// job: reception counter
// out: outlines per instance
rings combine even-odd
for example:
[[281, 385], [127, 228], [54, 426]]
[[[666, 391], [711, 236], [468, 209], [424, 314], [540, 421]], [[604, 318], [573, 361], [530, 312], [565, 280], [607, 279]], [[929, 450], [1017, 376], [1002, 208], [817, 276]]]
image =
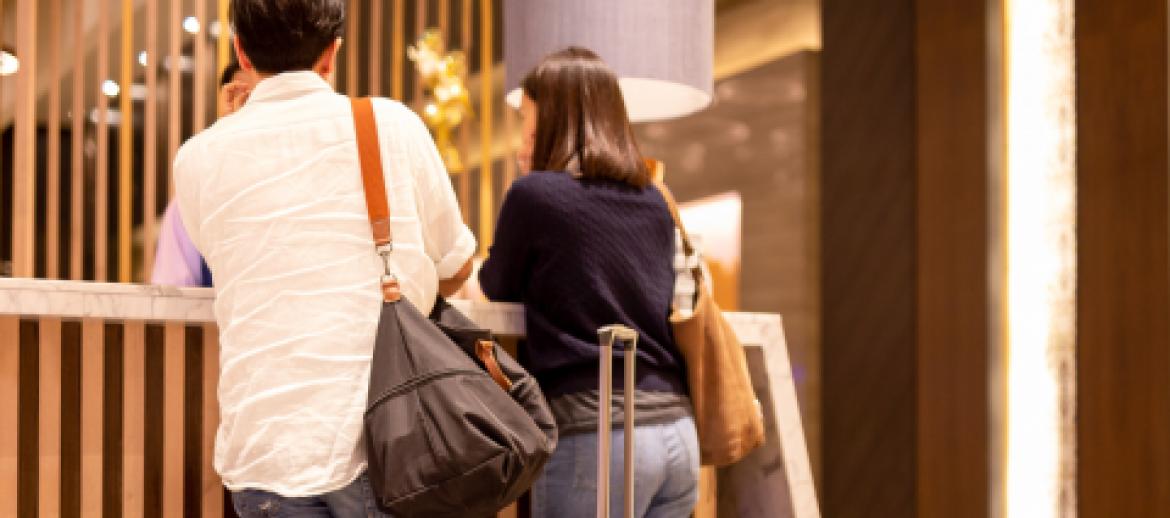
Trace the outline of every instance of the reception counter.
[[[219, 517], [225, 514], [224, 491], [210, 464], [218, 415], [216, 400], [218, 345], [212, 309], [213, 290], [139, 285], [0, 278], [0, 516], [30, 515], [34, 509], [42, 516], [74, 515], [79, 508], [82, 516], [171, 517], [193, 512], [198, 516]], [[754, 384], [765, 409], [769, 443], [738, 464], [719, 472], [719, 516], [818, 517], [819, 513], [780, 315], [728, 312], [728, 317], [748, 351]], [[524, 335], [523, 308], [519, 305], [457, 300], [452, 304], [501, 337], [516, 338]]]

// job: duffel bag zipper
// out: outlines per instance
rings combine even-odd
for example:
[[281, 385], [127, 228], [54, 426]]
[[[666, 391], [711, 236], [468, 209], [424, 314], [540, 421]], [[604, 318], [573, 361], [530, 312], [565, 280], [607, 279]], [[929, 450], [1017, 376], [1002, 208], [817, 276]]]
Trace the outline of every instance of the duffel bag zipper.
[[425, 375], [413, 378], [401, 384], [387, 390], [372, 401], [367, 403], [367, 412], [371, 409], [385, 400], [405, 393], [413, 389], [422, 383], [434, 380], [440, 378], [462, 374], [475, 375], [490, 377], [487, 372], [481, 370], [469, 369], [446, 369], [444, 370], [434, 371]]

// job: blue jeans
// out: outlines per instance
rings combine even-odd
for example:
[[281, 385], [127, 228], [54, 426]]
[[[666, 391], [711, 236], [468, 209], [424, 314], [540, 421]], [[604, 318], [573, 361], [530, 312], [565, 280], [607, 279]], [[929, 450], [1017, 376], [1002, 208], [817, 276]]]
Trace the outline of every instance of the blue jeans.
[[243, 518], [382, 518], [387, 516], [376, 509], [372, 489], [365, 473], [345, 488], [321, 495], [306, 497], [286, 497], [266, 491], [250, 489], [232, 492], [232, 503], [238, 515]]
[[[640, 425], [635, 427], [635, 509], [637, 517], [654, 518], [683, 518], [691, 514], [698, 500], [699, 455], [697, 435], [693, 419], [688, 417], [666, 424]], [[560, 437], [556, 450], [532, 489], [532, 518], [591, 518], [596, 516], [597, 466], [598, 437], [596, 433], [581, 433]], [[612, 431], [611, 454], [611, 516], [622, 516], [624, 493], [624, 430], [618, 428]]]

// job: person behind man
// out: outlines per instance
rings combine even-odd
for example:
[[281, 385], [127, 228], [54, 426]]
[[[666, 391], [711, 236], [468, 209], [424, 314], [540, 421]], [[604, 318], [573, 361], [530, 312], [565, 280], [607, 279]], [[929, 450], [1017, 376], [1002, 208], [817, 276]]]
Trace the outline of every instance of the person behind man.
[[[594, 516], [598, 447], [597, 414], [612, 410], [608, 401], [600, 402], [598, 328], [610, 324], [621, 323], [638, 331], [635, 406], [636, 470], [635, 513], [637, 517], [689, 517], [697, 501], [699, 451], [682, 358], [669, 323], [675, 276], [673, 267], [675, 227], [663, 195], [651, 185], [651, 176], [639, 152], [615, 75], [599, 57], [585, 48], [571, 47], [547, 57], [522, 79], [522, 144], [518, 156], [523, 171], [534, 171], [514, 182], [502, 203], [494, 242], [478, 276], [482, 290], [492, 300], [525, 303], [527, 342], [519, 351], [520, 361], [534, 375], [549, 401], [560, 432], [559, 445], [532, 489], [533, 518], [570, 518]], [[612, 473], [622, 473], [624, 434], [620, 428], [612, 433]], [[616, 477], [611, 485], [611, 509], [620, 515], [624, 486]], [[615, 363], [614, 379], [621, 391], [622, 362]], [[614, 419], [615, 427], [624, 421], [620, 412]]]
[[[211, 272], [183, 227], [176, 201], [172, 199], [165, 209], [156, 249], [156, 254], [151, 276], [151, 283], [178, 286], [191, 286], [208, 287], [212, 285]], [[254, 71], [242, 70], [237, 62], [233, 61], [226, 66], [221, 75], [218, 94], [219, 112], [222, 116], [229, 115], [239, 108], [257, 81]]]
[[[375, 253], [365, 205], [350, 101], [329, 87], [347, 11], [344, 0], [232, 0], [230, 9], [235, 51], [243, 70], [255, 70], [260, 80], [239, 110], [189, 140], [177, 154], [173, 168], [183, 224], [214, 272], [217, 295], [214, 308], [220, 331], [219, 403], [221, 420], [216, 437], [213, 465], [229, 489], [240, 516], [376, 516], [360, 441], [376, 327], [380, 309], [381, 260]], [[395, 242], [391, 259], [404, 295], [426, 315], [439, 293], [456, 291], [469, 274], [476, 241], [462, 220], [451, 184], [430, 135], [418, 116], [400, 103], [380, 98], [373, 101]]]

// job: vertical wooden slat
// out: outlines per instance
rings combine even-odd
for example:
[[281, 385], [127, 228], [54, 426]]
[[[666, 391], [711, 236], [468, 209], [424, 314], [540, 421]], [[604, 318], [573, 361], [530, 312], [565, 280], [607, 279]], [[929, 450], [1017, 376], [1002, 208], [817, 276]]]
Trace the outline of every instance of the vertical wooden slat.
[[36, 154], [35, 150], [36, 128], [36, 26], [37, 0], [17, 0], [17, 20], [32, 22], [16, 24], [16, 54], [20, 60], [20, 69], [16, 76], [14, 173], [13, 194], [13, 221], [12, 274], [17, 277], [31, 277], [35, 275], [36, 213]]
[[0, 516], [15, 516], [17, 512], [18, 463], [19, 389], [20, 355], [19, 340], [19, 316], [0, 316]]
[[[168, 47], [169, 51], [168, 60], [170, 64], [168, 72], [168, 118], [167, 165], [172, 164], [179, 146], [181, 135], [181, 115], [182, 101], [180, 53], [181, 46], [182, 0], [170, 0], [168, 29], [169, 39]], [[167, 182], [168, 201], [173, 194], [174, 187], [168, 173]]]
[[[370, 3], [370, 28], [368, 58], [368, 87], [370, 96], [381, 96], [382, 45], [383, 41], [382, 34], [382, 2], [375, 0]], [[402, 0], [394, 0], [397, 2]]]
[[390, 82], [391, 96], [399, 101], [407, 94], [403, 91], [406, 71], [406, 0], [394, 0], [394, 6], [393, 19], [394, 25], [391, 36], [391, 66], [390, 70], [391, 78]]
[[122, 0], [121, 57], [120, 83], [121, 87], [120, 102], [119, 146], [118, 221], [118, 282], [130, 282], [132, 262], [131, 237], [132, 225], [134, 145], [133, 98], [131, 94], [133, 83], [133, 72], [136, 61], [133, 48], [134, 22], [134, 0]]
[[[466, 59], [470, 61], [473, 46], [472, 37], [473, 0], [462, 0], [460, 12], [461, 18], [461, 43]], [[471, 201], [470, 196], [471, 188], [470, 173], [466, 169], [459, 174], [458, 189], [458, 200], [464, 223], [470, 224], [470, 214]], [[471, 125], [468, 120], [459, 127], [459, 145], [464, 157], [470, 156], [470, 145]]]
[[139, 518], [143, 516], [144, 509], [145, 445], [145, 326], [143, 321], [127, 321], [124, 328], [123, 357], [123, 426], [122, 430], [123, 452], [122, 504], [124, 518]]
[[438, 26], [443, 42], [447, 49], [451, 49], [450, 32], [450, 0], [439, 0], [438, 11]]
[[405, 0], [394, 0], [392, 16], [392, 58], [391, 62], [392, 78], [392, 97], [400, 101], [404, 99], [405, 49]]
[[[94, 279], [98, 281], [106, 281], [108, 276], [108, 207], [109, 199], [108, 120], [109, 98], [103, 93], [99, 92], [97, 99], [97, 115], [95, 191], [95, 200], [94, 261], [95, 268]], [[97, 0], [98, 18], [97, 41], [97, 74], [94, 81], [99, 85], [109, 78], [109, 0]]]
[[206, 40], [209, 29], [210, 21], [207, 11], [207, 0], [194, 0], [195, 8], [195, 17], [200, 23], [200, 31], [192, 36], [194, 63], [192, 95], [192, 133], [198, 133], [206, 126], [207, 96], [208, 47]]
[[39, 493], [38, 511], [40, 516], [56, 516], [60, 515], [61, 477], [61, 409], [62, 387], [61, 380], [62, 358], [61, 323], [60, 318], [46, 317], [40, 320], [39, 339], [39, 398], [38, 405], [39, 424], [39, 468], [38, 483]]
[[143, 281], [149, 281], [154, 261], [157, 226], [157, 160], [158, 128], [157, 119], [158, 97], [158, 67], [160, 52], [158, 41], [158, 1], [148, 0], [146, 4], [146, 77], [145, 84], [147, 91], [144, 108], [144, 129], [143, 133], [144, 159], [143, 201], [144, 255]]
[[207, 518], [221, 518], [223, 509], [223, 485], [213, 466], [215, 438], [219, 421], [219, 409], [217, 395], [219, 368], [219, 349], [218, 332], [215, 324], [205, 324], [203, 328], [203, 370], [201, 387], [202, 391], [202, 426], [201, 437], [202, 465], [201, 469], [202, 487], [202, 517]]
[[183, 508], [183, 462], [185, 359], [185, 340], [184, 327], [181, 322], [167, 322], [165, 328], [164, 346], [163, 427], [163, 437], [162, 504], [163, 516], [181, 516]]
[[49, 0], [49, 29], [54, 36], [49, 38], [48, 53], [51, 78], [48, 91], [47, 148], [47, 180], [46, 185], [47, 193], [46, 264], [46, 278], [60, 278], [60, 191], [61, 173], [60, 152], [61, 136], [60, 129], [61, 117], [60, 58], [61, 42], [58, 36], [62, 33], [61, 10], [61, 0]]
[[360, 2], [352, 0], [347, 3], [347, 25], [345, 37], [346, 69], [346, 94], [353, 97], [359, 96], [358, 77], [359, 37], [361, 24], [359, 20]]
[[503, 157], [502, 157], [504, 169], [503, 188], [506, 191], [516, 177], [515, 142], [516, 144], [515, 130], [516, 132], [516, 111], [506, 104], [502, 107], [503, 113], [504, 133], [503, 137], [504, 145]]
[[[428, 0], [416, 0], [415, 15], [414, 32], [416, 41], [421, 38], [426, 28], [428, 12]], [[411, 102], [421, 106], [423, 87], [423, 82], [419, 74], [415, 73], [414, 78]]]
[[481, 125], [480, 143], [481, 151], [479, 197], [479, 239], [481, 256], [486, 254], [492, 240], [494, 207], [492, 202], [493, 194], [492, 124], [494, 98], [492, 86], [493, 56], [493, 17], [492, 0], [480, 0], [481, 22], [480, 48], [481, 52], [481, 99], [480, 117]]
[[84, 47], [84, 33], [85, 7], [89, 2], [73, 2], [73, 44], [71, 73], [73, 77], [72, 87], [71, 128], [70, 136], [71, 152], [71, 179], [70, 272], [70, 279], [79, 280], [83, 277], [84, 243], [83, 239], [84, 211], [83, 195], [84, 185], [84, 161], [83, 148], [86, 116], [84, 99], [85, 87], [85, 53], [76, 50]]
[[104, 416], [104, 384], [105, 356], [103, 335], [104, 327], [102, 320], [87, 318], [82, 323], [81, 408], [81, 516], [85, 518], [102, 516], [102, 501], [104, 482], [103, 470], [104, 460], [103, 444]]
[[[219, 0], [217, 17], [219, 22], [219, 32], [217, 38], [217, 63], [215, 79], [215, 93], [214, 97], [218, 99], [219, 92], [218, 83], [218, 79], [231, 60], [231, 34], [229, 20], [229, 12], [230, 0]], [[223, 115], [218, 109], [219, 103], [216, 101], [217, 109], [217, 116]]]

